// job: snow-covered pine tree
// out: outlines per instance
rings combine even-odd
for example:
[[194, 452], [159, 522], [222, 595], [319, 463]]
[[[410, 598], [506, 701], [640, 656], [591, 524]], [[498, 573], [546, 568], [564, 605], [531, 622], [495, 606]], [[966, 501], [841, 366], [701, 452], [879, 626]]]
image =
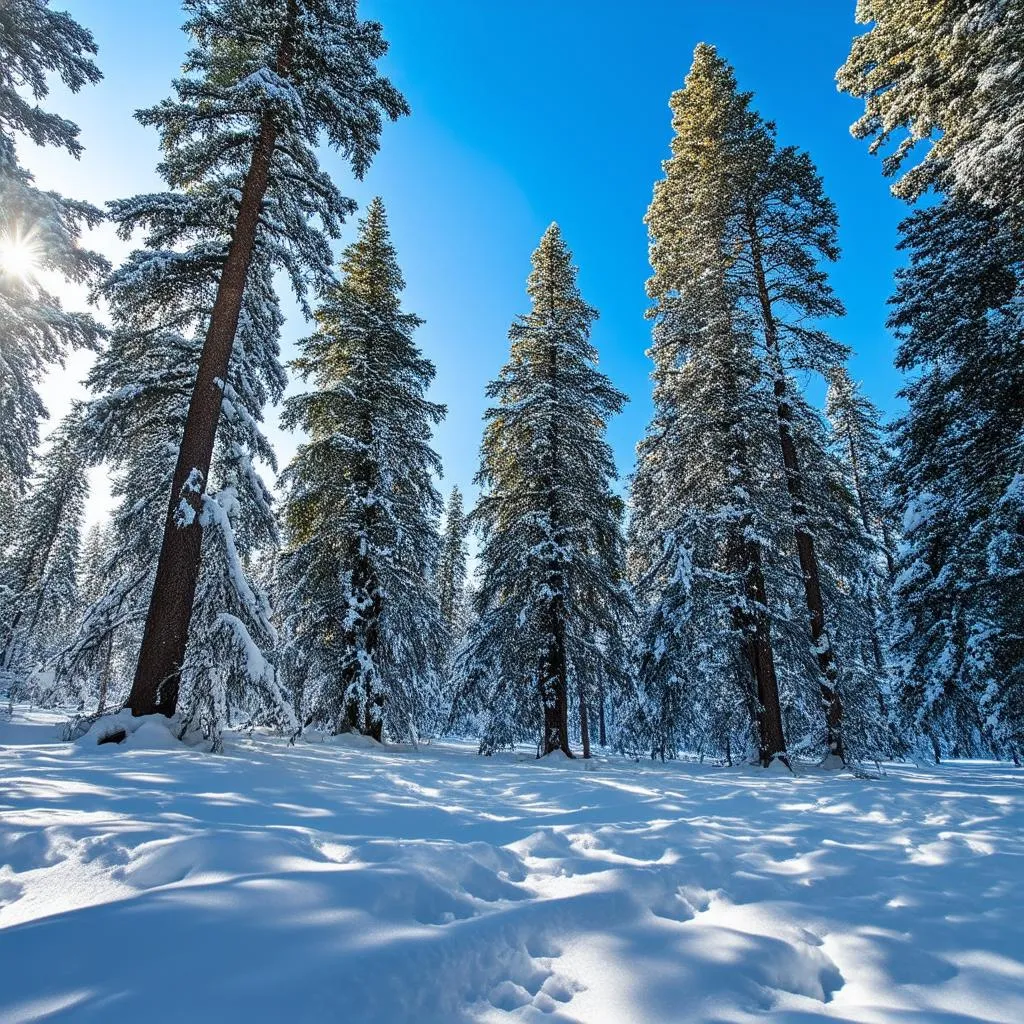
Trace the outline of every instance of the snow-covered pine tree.
[[[833, 648], [834, 687], [842, 703], [843, 758], [850, 761], [904, 753], [892, 727], [892, 703], [880, 619], [886, 577], [885, 561], [880, 561], [878, 541], [864, 527], [857, 495], [847, 464], [840, 451], [837, 439], [820, 413], [797, 394], [791, 377], [794, 415], [790, 421], [794, 443], [801, 456], [804, 520], [813, 533], [815, 553], [819, 563], [822, 600], [832, 627], [829, 638]], [[821, 665], [815, 649], [794, 651], [794, 661], [807, 664], [799, 673], [809, 682], [820, 677]], [[820, 750], [820, 719], [814, 732], [816, 740], [810, 750]], [[800, 586], [806, 596], [805, 580]]]
[[884, 736], [873, 752], [896, 758], [906, 753], [906, 733], [897, 719], [889, 633], [891, 606], [890, 596], [895, 564], [896, 534], [893, 525], [893, 499], [890, 486], [892, 459], [880, 410], [865, 395], [843, 366], [835, 366], [830, 373], [825, 409], [830, 424], [829, 447], [843, 480], [842, 486], [851, 495], [862, 532], [861, 556], [851, 571], [849, 596], [854, 603], [852, 616], [861, 618], [868, 628], [866, 650], [847, 650], [840, 662], [860, 664], [862, 670], [870, 669], [870, 681], [864, 689], [872, 690], [879, 705], [876, 726], [884, 727]]
[[[387, 47], [379, 23], [359, 20], [356, 0], [185, 0], [190, 18], [185, 27], [195, 43], [185, 62], [185, 75], [174, 83], [175, 96], [137, 115], [142, 123], [158, 128], [165, 157], [159, 169], [172, 191], [118, 203], [113, 210], [123, 234], [144, 225], [154, 254], [134, 266], [135, 275], [161, 279], [167, 289], [200, 272], [214, 285], [215, 299], [203, 312], [205, 333], [198, 355], [198, 369], [180, 436], [153, 590], [129, 704], [135, 714], [174, 713], [204, 544], [203, 521], [221, 521], [220, 512], [204, 502], [234, 344], [253, 279], [280, 269], [288, 275], [301, 300], [309, 283], [325, 288], [332, 276], [329, 237], [337, 237], [344, 218], [355, 208], [320, 166], [316, 148], [322, 142], [344, 154], [360, 177], [377, 151], [384, 117], [395, 119], [408, 110], [403, 97], [376, 68]], [[221, 216], [210, 218], [215, 205]]]
[[[860, 0], [857, 19], [873, 26], [854, 42], [849, 59], [837, 76], [841, 88], [865, 100], [865, 114], [852, 128], [876, 152], [902, 136], [882, 166], [887, 175], [904, 171], [893, 190], [911, 202], [931, 188], [945, 197], [937, 206], [916, 212], [901, 225], [902, 248], [910, 253], [910, 266], [899, 273], [891, 325], [901, 340], [896, 365], [914, 376], [903, 392], [909, 409], [895, 426], [895, 497], [904, 519], [893, 590], [893, 634], [901, 680], [901, 703], [907, 722], [930, 740], [933, 755], [994, 750], [1019, 759], [1024, 738], [1024, 689], [1020, 581], [1024, 574], [1024, 533], [1021, 377], [1023, 328], [1021, 287], [1024, 222], [1024, 7], [1015, 0], [959, 0], [939, 5], [921, 0]], [[906, 161], [921, 143], [925, 157], [907, 172]]]
[[[838, 496], [829, 489], [815, 488], [813, 477], [827, 472], [827, 455], [822, 445], [814, 446], [813, 414], [789, 374], [793, 369], [812, 370], [825, 374], [847, 356], [847, 350], [814, 324], [845, 313], [820, 265], [838, 258], [836, 212], [809, 157], [791, 147], [777, 148], [774, 130], [749, 109], [749, 95], [736, 97], [746, 117], [737, 116], [739, 130], [734, 143], [745, 154], [738, 184], [741, 190], [739, 218], [742, 248], [736, 250], [731, 272], [743, 297], [743, 308], [753, 319], [764, 342], [766, 370], [771, 374], [776, 404], [776, 424], [790, 498], [795, 548], [800, 567], [814, 657], [817, 662], [825, 731], [825, 749], [834, 757], [844, 759], [843, 704], [829, 611], [825, 597], [827, 566], [823, 566], [818, 535], [821, 528], [836, 528], [841, 517], [825, 509], [817, 524], [810, 516], [810, 502]], [[796, 421], [801, 419], [809, 427], [803, 432], [804, 448], [797, 438]]]
[[328, 289], [316, 313], [318, 331], [300, 343], [300, 357], [292, 364], [316, 389], [285, 401], [284, 426], [301, 428], [308, 437], [284, 472], [286, 545], [278, 560], [277, 581], [289, 676], [300, 693], [303, 721], [333, 732], [358, 731], [376, 738], [413, 739], [435, 728], [443, 720], [442, 689], [446, 629], [433, 580], [441, 547], [437, 527], [442, 502], [434, 483], [442, 468], [431, 443], [432, 429], [443, 417], [446, 409], [426, 398], [435, 370], [412, 340], [421, 319], [400, 309], [403, 284], [382, 201], [371, 202], [357, 240], [344, 251], [341, 284]]
[[[86, 407], [82, 430], [88, 461], [109, 467], [116, 502], [109, 530], [103, 591], [87, 610], [80, 631], [58, 661], [58, 676], [65, 688], [84, 687], [107, 676], [110, 705], [123, 703], [134, 670], [151, 591], [169, 489], [206, 324], [215, 299], [216, 275], [196, 255], [151, 247], [137, 251], [102, 286], [114, 322], [109, 345], [95, 363], [86, 382], [95, 396]], [[276, 642], [267, 600], [244, 567], [256, 550], [275, 547], [278, 535], [269, 492], [253, 464], [257, 458], [274, 468], [274, 453], [260, 426], [264, 404], [280, 399], [286, 378], [277, 356], [281, 320], [269, 262], [260, 251], [250, 273], [223, 398], [209, 491], [203, 506], [204, 558], [181, 678], [183, 724], [201, 726], [217, 747], [226, 724], [256, 722], [293, 730], [296, 724], [269, 661]], [[196, 194], [186, 230], [216, 237], [222, 233], [232, 208], [213, 189], [209, 195]], [[166, 231], [157, 238], [172, 247], [178, 238]]]
[[753, 745], [763, 765], [786, 751], [773, 637], [780, 625], [774, 612], [781, 595], [769, 598], [767, 576], [778, 576], [770, 554], [784, 545], [778, 527], [789, 522], [789, 502], [779, 456], [775, 401], [757, 342], [755, 319], [743, 313], [744, 283], [734, 272], [737, 243], [742, 244], [741, 200], [749, 161], [749, 99], [737, 93], [734, 76], [711, 46], [699, 45], [684, 88], [671, 96], [675, 138], [647, 216], [654, 274], [647, 286], [654, 306], [655, 417], [640, 448], [633, 491], [632, 570], [635, 586], [648, 605], [641, 645], [640, 684], [645, 704], [629, 717], [626, 739], [637, 750], [647, 743], [652, 754], [674, 755], [683, 745], [724, 752]]
[[623, 630], [630, 600], [624, 583], [621, 529], [623, 502], [612, 492], [615, 470], [612, 452], [603, 435], [609, 418], [621, 409], [626, 399], [596, 367], [597, 354], [589, 339], [596, 311], [581, 298], [570, 253], [556, 224], [550, 225], [533, 255], [527, 290], [533, 308], [510, 327], [511, 357], [487, 392], [495, 404], [488, 410], [478, 481], [482, 489], [473, 517], [481, 531], [481, 586], [476, 598], [477, 617], [460, 657], [459, 673], [482, 713], [481, 751], [485, 753], [536, 738], [540, 755], [559, 750], [570, 756], [569, 705], [575, 699], [585, 757], [589, 754], [589, 708], [606, 671], [612, 671], [624, 647]]
[[884, 431], [881, 412], [864, 394], [843, 366], [835, 366], [830, 373], [825, 409], [831, 426], [831, 446], [833, 455], [843, 470], [849, 490], [854, 498], [862, 529], [873, 550], [867, 569], [865, 597], [870, 606], [874, 625], [871, 639], [872, 657], [880, 679], [887, 679], [889, 662], [885, 629], [889, 606], [889, 593], [895, 562], [895, 535], [892, 523], [892, 501], [889, 481], [892, 469], [892, 458]]
[[0, 384], [0, 519], [10, 525], [15, 503], [30, 483], [32, 455], [38, 445], [40, 422], [47, 414], [38, 386], [48, 366], [62, 361], [70, 347], [96, 347], [103, 331], [90, 315], [64, 310], [59, 299], [40, 285], [34, 271], [51, 271], [74, 283], [88, 280], [106, 268], [106, 260], [80, 245], [82, 231], [97, 224], [103, 216], [96, 207], [36, 188], [32, 175], [18, 163], [16, 144], [21, 137], [37, 145], [59, 147], [77, 157], [82, 150], [77, 126], [38, 105], [48, 95], [51, 78], [57, 78], [73, 93], [102, 77], [92, 58], [97, 51], [91, 34], [66, 13], [49, 10], [48, 0], [6, 0], [0, 10], [0, 335], [3, 339]]
[[893, 461], [880, 410], [863, 392], [843, 365], [835, 365], [829, 372], [829, 384], [826, 399], [826, 411], [831, 427], [833, 451], [849, 475], [849, 483], [865, 533], [872, 538], [876, 546], [880, 563], [890, 576], [894, 566], [895, 536], [891, 519], [889, 489]]
[[776, 457], [777, 438], [772, 430], [773, 397], [759, 383], [752, 336], [732, 329], [729, 305], [721, 314], [721, 289], [697, 288], [700, 272], [659, 298], [651, 356], [655, 363], [655, 417], [638, 450], [638, 467], [633, 481], [631, 528], [631, 581], [641, 603], [643, 622], [639, 639], [639, 700], [618, 709], [622, 744], [628, 751], [670, 758], [683, 750], [743, 757], [752, 747], [762, 764], [785, 751], [772, 625], [765, 575], [777, 575], [767, 556], [772, 541], [781, 547], [787, 542], [774, 524], [787, 521], [788, 500]]
[[[843, 690], [849, 688], [857, 701], [862, 688], [836, 660], [837, 641], [849, 649], [851, 635], [861, 633], [860, 612], [847, 598], [849, 575], [865, 542], [816, 412], [798, 388], [793, 371], [827, 373], [846, 358], [847, 349], [816, 325], [822, 319], [844, 313], [821, 266], [837, 258], [836, 213], [808, 156], [793, 148], [777, 146], [774, 128], [751, 109], [751, 94], [738, 92], [733, 71], [710, 47], [700, 46], [686, 88], [672, 98], [677, 136], [650, 213], [656, 273], [652, 293], [668, 331], [683, 330], [678, 343], [656, 334], [652, 357], [665, 365], [655, 371], [657, 415], [641, 450], [634, 501], [639, 506], [658, 504], [657, 489], [673, 493], [672, 444], [696, 444], [697, 436], [671, 442], [665, 436], [680, 411], [676, 372], [689, 357], [693, 324], [680, 328], [683, 316], [699, 323], [709, 297], [673, 310], [682, 259], [722, 275], [719, 329], [745, 335], [755, 343], [745, 367], [735, 366], [735, 382], [746, 380], [756, 393], [770, 385], [774, 404], [767, 416], [775, 431], [775, 457], [782, 469], [789, 498], [785, 518], [792, 532], [788, 548], [800, 566], [795, 575], [781, 565], [773, 599], [776, 610], [805, 607], [806, 641], [781, 661], [774, 651], [775, 673], [785, 678], [787, 712], [803, 746], [805, 716], [817, 706], [820, 725], [814, 729], [831, 755], [845, 757]], [[671, 497], [667, 520], [654, 529], [639, 516], [633, 542], [643, 554], [636, 569], [642, 578], [655, 567], [669, 594], [685, 579], [686, 599], [664, 620], [665, 608], [656, 611], [658, 637], [692, 600], [692, 544], [672, 518], [680, 503]], [[703, 229], [717, 224], [718, 242], [707, 230], [684, 235], [677, 223], [696, 218]], [[682, 576], [662, 561], [666, 551], [685, 558], [688, 567]], [[655, 662], [668, 676], [654, 686], [665, 697], [665, 681], [677, 670], [661, 656]], [[746, 473], [763, 473], [764, 486], [771, 487], [772, 469], [751, 464]], [[787, 574], [799, 582], [802, 594], [790, 594], [782, 583]], [[761, 685], [771, 691], [769, 660], [765, 657]], [[775, 615], [776, 632], [795, 615]], [[703, 247], [701, 257], [686, 252], [682, 246]], [[764, 554], [750, 553], [751, 564], [761, 561], [764, 575]]]
[[448, 731], [469, 726], [467, 716], [471, 711], [466, 701], [466, 695], [460, 690], [456, 675], [456, 658], [467, 633], [471, 616], [471, 599], [467, 586], [468, 537], [470, 522], [465, 512], [462, 493], [457, 485], [452, 488], [446, 505], [440, 552], [436, 578], [438, 598], [441, 614], [446, 626], [445, 676], [449, 717], [445, 727]]
[[993, 751], [1018, 758], [1024, 753], [1024, 628], [1019, 589], [1024, 573], [1024, 508], [1021, 491], [1024, 459], [1024, 246], [1001, 228], [999, 216], [977, 205], [949, 197], [938, 205], [915, 213], [904, 223], [902, 247], [910, 253], [910, 265], [898, 272], [891, 325], [900, 341], [896, 365], [913, 376], [902, 393], [909, 407], [895, 426], [897, 503], [904, 511], [903, 538], [898, 550], [894, 591], [894, 641], [902, 678], [902, 706], [908, 722], [929, 738], [935, 756]]
[[[77, 571], [80, 549], [80, 530], [88, 488], [78, 431], [78, 411], [73, 411], [52, 434], [28, 496], [24, 500], [12, 536], [5, 538], [9, 546], [0, 565], [0, 676], [6, 676], [14, 687], [23, 692], [30, 673], [44, 666], [76, 627], [79, 610]], [[77, 700], [82, 695], [70, 694]]]
[[454, 644], [461, 640], [467, 624], [466, 594], [468, 553], [467, 544], [469, 525], [464, 509], [463, 496], [458, 486], [453, 486], [446, 505], [441, 544], [441, 552], [437, 572], [437, 585], [440, 610]]
[[[849, 58], [836, 76], [841, 89], [865, 101], [865, 114], [852, 126], [855, 137], [871, 139], [871, 152], [883, 150], [895, 138], [899, 142], [882, 163], [886, 174], [904, 172], [894, 186], [895, 194], [912, 201], [933, 186], [954, 190], [964, 201], [975, 202], [1013, 224], [1018, 232], [1024, 228], [1024, 4], [1017, 0], [857, 0], [856, 21], [872, 27], [853, 41]], [[924, 145], [923, 159], [906, 171], [906, 162], [920, 154], [919, 143]]]
[[[116, 539], [109, 522], [95, 522], [87, 529], [82, 542], [78, 579], [79, 603], [83, 613], [101, 599], [106, 592], [109, 581], [106, 576], [110, 550]], [[112, 630], [107, 636], [106, 645], [97, 661], [96, 672], [92, 677], [80, 677], [81, 689], [84, 698], [94, 696], [96, 713], [103, 714], [108, 704], [113, 667], [114, 645], [114, 634]]]

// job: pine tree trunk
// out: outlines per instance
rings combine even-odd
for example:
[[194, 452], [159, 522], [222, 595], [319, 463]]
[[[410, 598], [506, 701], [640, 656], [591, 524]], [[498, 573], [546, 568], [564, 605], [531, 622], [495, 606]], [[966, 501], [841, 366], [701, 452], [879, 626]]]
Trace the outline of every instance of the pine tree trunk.
[[[775, 756], [785, 757], [786, 747], [781, 712], [778, 684], [768, 621], [763, 612], [757, 611], [743, 623], [746, 635], [746, 656], [755, 680], [758, 701], [757, 722], [760, 749], [759, 757], [761, 765], [767, 768]], [[746, 567], [746, 598], [760, 609], [768, 606], [760, 547], [756, 541], [749, 541], [744, 544]]]
[[568, 707], [567, 664], [560, 597], [552, 602], [551, 625], [551, 640], [548, 656], [542, 670], [541, 696], [544, 706], [544, 734], [542, 746], [542, 756], [561, 749], [568, 757], [573, 757], [568, 735]]
[[15, 650], [15, 639], [17, 628], [23, 615], [23, 610], [19, 607], [12, 619], [7, 629], [2, 653], [0, 653], [0, 670], [9, 671], [13, 663]]
[[599, 737], [599, 743], [602, 748], [607, 746], [606, 720], [605, 713], [605, 699], [604, 688], [602, 687], [599, 692], [598, 715]]
[[[767, 768], [776, 755], [788, 764], [777, 678], [767, 609], [768, 604], [760, 543], [750, 536], [749, 519], [738, 526], [737, 555], [743, 578], [744, 595], [748, 608], [734, 611], [735, 621], [743, 636], [743, 653], [755, 682], [757, 705], [755, 717], [759, 744], [759, 761]], [[737, 452], [740, 465], [744, 470], [749, 464], [742, 431], [737, 438]]]
[[[372, 562], [363, 553], [363, 538], [357, 535], [352, 542], [351, 554], [353, 561], [352, 592], [370, 594], [370, 607], [361, 612], [360, 635], [349, 634], [345, 640], [351, 648], [359, 648], [372, 663], [375, 659], [379, 637], [379, 625], [382, 608], [380, 590]], [[357, 699], [351, 699], [343, 709], [339, 731], [350, 731], [369, 736], [380, 742], [383, 734], [384, 694], [367, 691], [365, 706]], [[352, 660], [341, 680], [341, 690], [344, 694], [364, 670], [361, 660]], [[364, 494], [368, 494], [373, 484], [369, 465], [364, 463], [361, 472], [364, 483]], [[368, 518], [366, 529], [370, 530], [371, 522]]]
[[[229, 365], [278, 133], [271, 115], [265, 113], [244, 183], [235, 228], [221, 274], [177, 459], [157, 570], [134, 680], [127, 704], [135, 716], [159, 713], [171, 717], [176, 708], [201, 557], [202, 531], [200, 520]], [[288, 0], [286, 20], [276, 66], [276, 73], [286, 79], [291, 69], [298, 0]]]
[[752, 259], [764, 324], [766, 348], [775, 365], [774, 389], [777, 413], [777, 425], [794, 525], [794, 533], [810, 622], [811, 640], [821, 676], [819, 685], [826, 723], [826, 741], [830, 753], [845, 760], [842, 732], [843, 706], [837, 687], [838, 674], [827, 628], [821, 588], [819, 565], [812, 536], [806, 526], [806, 508], [798, 453], [792, 430], [792, 408], [786, 397], [786, 384], [778, 342], [778, 330], [765, 274], [762, 250], [756, 220], [751, 216], [748, 220]]

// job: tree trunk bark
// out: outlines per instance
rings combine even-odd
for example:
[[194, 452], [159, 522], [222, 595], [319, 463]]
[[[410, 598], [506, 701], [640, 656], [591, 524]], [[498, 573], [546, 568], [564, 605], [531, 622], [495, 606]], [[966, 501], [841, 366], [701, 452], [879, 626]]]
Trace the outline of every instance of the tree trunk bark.
[[[235, 228], [221, 274], [174, 473], [161, 550], [135, 675], [127, 704], [135, 716], [157, 713], [172, 717], [176, 706], [201, 558], [202, 530], [200, 519], [229, 365], [278, 133], [272, 117], [265, 113], [244, 183]], [[286, 78], [291, 70], [297, 14], [297, 0], [288, 0], [286, 21], [275, 71]]]
[[[759, 738], [759, 759], [762, 766], [768, 767], [775, 756], [785, 757], [786, 750], [777, 678], [768, 621], [762, 611], [757, 611], [743, 623], [746, 636], [745, 653], [756, 683], [758, 704], [757, 723]], [[744, 545], [746, 568], [746, 598], [761, 608], [768, 607], [760, 548], [756, 541], [747, 541]]]
[[551, 640], [548, 655], [542, 668], [541, 695], [544, 705], [544, 734], [542, 746], [542, 756], [561, 749], [568, 757], [573, 757], [568, 736], [568, 706], [567, 667], [560, 597], [553, 601], [551, 619]]
[[[742, 572], [744, 598], [749, 606], [746, 610], [736, 609], [733, 614], [743, 637], [743, 654], [755, 682], [757, 705], [755, 720], [758, 733], [760, 763], [766, 768], [777, 755], [788, 765], [777, 678], [767, 609], [768, 604], [760, 542], [749, 534], [749, 517], [739, 524], [736, 546], [736, 557]], [[742, 433], [738, 440], [738, 458], [744, 475], [749, 464]]]
[[607, 747], [607, 741], [605, 707], [605, 695], [603, 685], [599, 692], [598, 716], [599, 736], [599, 743], [601, 747]]
[[812, 536], [806, 525], [806, 508], [798, 453], [792, 432], [792, 407], [786, 397], [786, 384], [778, 341], [778, 331], [764, 268], [763, 255], [755, 217], [751, 215], [748, 220], [752, 260], [763, 319], [766, 348], [775, 365], [774, 391], [777, 411], [777, 425], [794, 525], [794, 534], [809, 615], [812, 643], [821, 676], [819, 685], [826, 723], [826, 740], [830, 753], [845, 760], [842, 732], [843, 706], [837, 687], [838, 674], [827, 628], [821, 588], [819, 565]]

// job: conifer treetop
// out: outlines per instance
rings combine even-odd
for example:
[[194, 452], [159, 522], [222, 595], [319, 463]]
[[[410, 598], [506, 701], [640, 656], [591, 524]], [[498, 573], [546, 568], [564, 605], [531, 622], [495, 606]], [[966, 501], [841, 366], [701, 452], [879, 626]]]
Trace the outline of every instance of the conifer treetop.
[[739, 91], [733, 70], [710, 44], [700, 43], [695, 50], [693, 62], [682, 89], [676, 90], [670, 98], [673, 134], [670, 158], [663, 162], [664, 178], [656, 183], [652, 202], [645, 219], [651, 236], [650, 258], [654, 273], [648, 282], [648, 295], [657, 299], [685, 289], [688, 281], [700, 278], [707, 268], [694, 262], [695, 254], [702, 253], [723, 268], [729, 257], [720, 244], [710, 246], [698, 244], [701, 239], [723, 236], [742, 166], [724, 142], [730, 134], [750, 134], [760, 121], [750, 109], [752, 94]]
[[[322, 134], [330, 146], [341, 151], [361, 179], [378, 150], [384, 115], [393, 120], [410, 112], [403, 95], [377, 70], [376, 63], [389, 49], [379, 22], [359, 20], [356, 0], [185, 0], [184, 8], [190, 16], [183, 29], [198, 42], [189, 52], [183, 66], [186, 75], [174, 82], [179, 101], [169, 100], [138, 115], [144, 124], [151, 119], [163, 127], [167, 144], [178, 143], [183, 132], [194, 136], [216, 111], [219, 119], [245, 123], [249, 117], [272, 110], [280, 130], [287, 129], [313, 145]], [[281, 38], [291, 10], [296, 12], [294, 37]], [[290, 47], [287, 75], [279, 73], [279, 59], [283, 47]], [[185, 186], [189, 179], [175, 181], [171, 175], [170, 184]], [[244, 151], [247, 140], [240, 136], [236, 142]]]
[[554, 312], [556, 306], [561, 311], [575, 309], [585, 314], [588, 321], [597, 317], [597, 311], [582, 300], [577, 283], [577, 271], [572, 262], [572, 255], [569, 251], [557, 222], [552, 222], [545, 231], [531, 257], [531, 272], [527, 279], [527, 293], [534, 303], [534, 313]]
[[398, 309], [405, 284], [397, 259], [397, 254], [391, 241], [385, 206], [379, 195], [371, 201], [361, 222], [359, 236], [345, 250], [341, 263], [345, 288], [375, 308], [384, 308], [390, 311]]

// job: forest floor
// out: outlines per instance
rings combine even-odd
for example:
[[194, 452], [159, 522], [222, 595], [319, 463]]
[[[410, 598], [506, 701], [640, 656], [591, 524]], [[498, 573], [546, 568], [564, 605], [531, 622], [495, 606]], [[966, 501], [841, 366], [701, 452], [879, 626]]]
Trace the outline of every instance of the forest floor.
[[0, 1021], [305, 1022], [456, 1024], [461, 1021], [638, 1024], [831, 1020], [944, 1024], [1024, 1021], [1024, 771], [993, 763], [964, 762], [924, 768], [889, 766], [877, 781], [806, 768], [794, 776], [748, 768], [642, 763], [601, 755], [589, 763], [512, 755], [478, 758], [470, 745], [439, 743], [413, 750], [340, 740], [291, 746], [276, 738], [232, 735], [222, 756], [175, 748], [60, 743], [55, 716], [18, 712], [0, 724]]

